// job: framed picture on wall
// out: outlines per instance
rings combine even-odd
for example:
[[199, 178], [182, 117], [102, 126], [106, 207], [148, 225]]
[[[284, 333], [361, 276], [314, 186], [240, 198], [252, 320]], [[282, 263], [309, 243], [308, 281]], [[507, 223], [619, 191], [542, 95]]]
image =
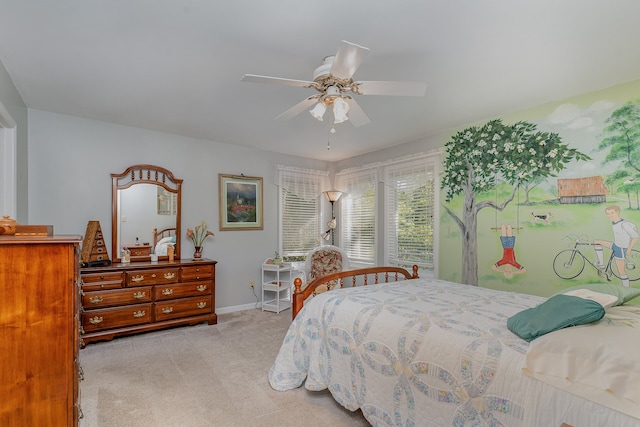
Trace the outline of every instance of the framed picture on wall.
[[263, 230], [263, 205], [262, 198], [263, 192], [262, 188], [264, 180], [260, 177], [250, 177], [242, 175], [231, 175], [219, 174], [219, 195], [220, 217], [220, 230]]
[[177, 203], [177, 193], [173, 193], [164, 188], [160, 186], [157, 186], [157, 215], [176, 215]]

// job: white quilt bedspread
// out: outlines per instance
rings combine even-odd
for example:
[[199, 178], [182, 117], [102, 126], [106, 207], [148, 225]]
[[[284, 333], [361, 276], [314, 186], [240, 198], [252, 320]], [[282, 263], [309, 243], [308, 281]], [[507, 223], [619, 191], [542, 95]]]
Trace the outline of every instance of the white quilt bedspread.
[[[563, 414], [540, 412], [540, 392], [547, 400], [556, 390], [523, 374], [522, 367], [528, 344], [510, 332], [506, 326], [507, 317], [545, 300], [541, 297], [493, 290], [429, 279], [417, 279], [402, 282], [337, 290], [321, 294], [308, 301], [291, 326], [269, 375], [270, 386], [280, 391], [296, 388], [304, 384], [310, 390], [328, 389], [339, 403], [350, 410], [360, 409], [371, 424], [378, 426], [519, 426], [554, 425], [557, 419], [569, 423], [571, 409], [565, 409]], [[575, 403], [577, 413], [584, 411], [583, 400], [578, 399]]]

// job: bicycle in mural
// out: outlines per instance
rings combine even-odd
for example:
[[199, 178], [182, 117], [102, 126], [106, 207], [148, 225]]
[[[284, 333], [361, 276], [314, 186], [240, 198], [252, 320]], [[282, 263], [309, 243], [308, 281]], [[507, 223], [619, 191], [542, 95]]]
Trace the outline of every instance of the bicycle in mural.
[[[611, 281], [612, 276], [621, 279], [620, 275], [615, 266], [613, 253], [612, 251], [604, 267], [598, 266], [596, 259], [595, 250], [587, 251], [586, 247], [593, 247], [597, 244], [588, 242], [586, 238], [575, 236], [566, 236], [563, 240], [575, 242], [572, 248], [561, 250], [555, 257], [553, 263], [553, 269], [556, 275], [563, 279], [571, 279], [575, 278], [581, 274], [587, 264], [592, 266], [600, 277], [606, 278], [607, 281]], [[625, 256], [625, 268], [630, 281], [636, 281], [640, 279], [640, 251], [633, 249], [630, 255]], [[586, 256], [589, 252], [593, 256]]]

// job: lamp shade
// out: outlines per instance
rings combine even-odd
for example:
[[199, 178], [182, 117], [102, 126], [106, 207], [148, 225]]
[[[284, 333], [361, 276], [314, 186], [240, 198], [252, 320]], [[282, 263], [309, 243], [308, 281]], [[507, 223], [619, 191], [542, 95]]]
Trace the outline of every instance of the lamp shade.
[[340, 197], [344, 194], [341, 191], [333, 189], [334, 190], [324, 191], [324, 193], [328, 201], [332, 203], [335, 202], [340, 199]]
[[349, 110], [349, 105], [344, 98], [340, 97], [336, 97], [333, 102], [334, 124], [342, 123], [348, 119], [347, 114]]
[[309, 111], [311, 115], [315, 118], [320, 121], [323, 121], [323, 116], [326, 110], [326, 105], [322, 102], [318, 102], [314, 107], [314, 108]]

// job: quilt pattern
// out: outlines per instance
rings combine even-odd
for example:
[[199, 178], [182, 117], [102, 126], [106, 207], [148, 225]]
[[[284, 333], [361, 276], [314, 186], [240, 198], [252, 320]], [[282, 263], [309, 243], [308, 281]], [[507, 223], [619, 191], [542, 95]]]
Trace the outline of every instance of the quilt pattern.
[[545, 301], [542, 297], [497, 291], [436, 280], [417, 279], [403, 282], [336, 290], [319, 295], [308, 302], [292, 323], [269, 375], [270, 384], [274, 389], [283, 391], [304, 385], [309, 390], [328, 389], [339, 403], [351, 411], [360, 408], [370, 424], [378, 426], [506, 426], [521, 425], [525, 407], [521, 368], [528, 344], [506, 329], [506, 319], [517, 312]]

